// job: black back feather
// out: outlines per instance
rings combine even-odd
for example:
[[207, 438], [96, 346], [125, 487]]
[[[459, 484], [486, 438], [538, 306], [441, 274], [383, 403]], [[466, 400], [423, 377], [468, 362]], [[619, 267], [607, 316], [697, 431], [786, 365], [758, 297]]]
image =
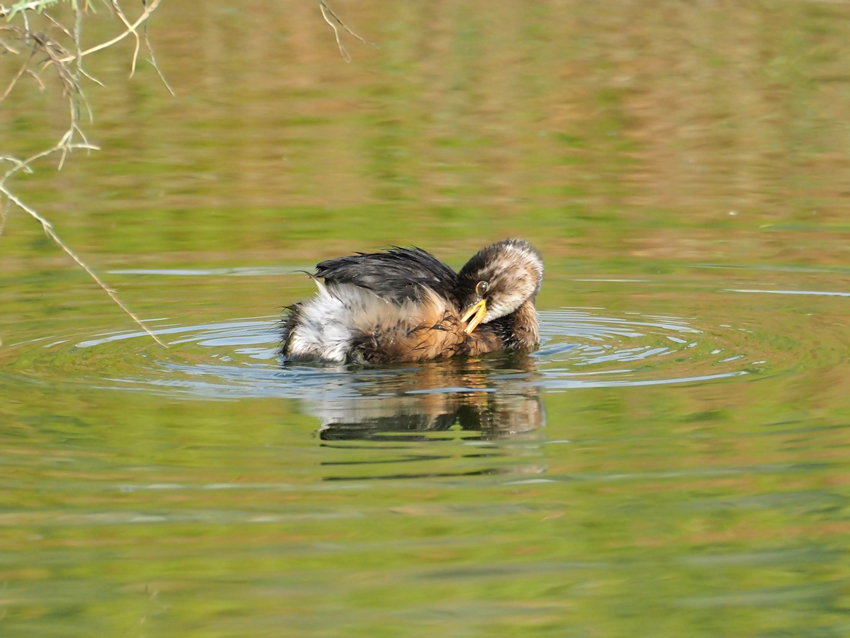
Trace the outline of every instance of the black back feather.
[[421, 300], [425, 289], [429, 289], [458, 305], [456, 296], [457, 274], [450, 268], [422, 249], [394, 247], [384, 252], [378, 253], [365, 253], [323, 261], [317, 265], [316, 276], [323, 278], [327, 284], [352, 284], [372, 291], [380, 297], [394, 304], [400, 304], [408, 300]]

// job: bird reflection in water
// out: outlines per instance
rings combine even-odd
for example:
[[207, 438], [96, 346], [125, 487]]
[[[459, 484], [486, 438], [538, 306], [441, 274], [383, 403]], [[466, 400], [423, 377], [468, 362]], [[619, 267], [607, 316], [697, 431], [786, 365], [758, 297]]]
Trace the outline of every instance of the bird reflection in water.
[[[504, 357], [500, 365], [476, 359], [432, 362], [422, 366], [394, 369], [394, 378], [387, 382], [363, 383], [357, 396], [326, 397], [307, 403], [307, 411], [321, 420], [320, 438], [324, 440], [361, 440], [378, 438], [383, 441], [425, 439], [427, 433], [444, 432], [458, 425], [462, 431], [477, 432], [485, 439], [516, 438], [545, 426], [545, 411], [536, 387], [526, 384], [533, 369], [531, 357]], [[520, 362], [524, 368], [515, 367]]]
[[[329, 480], [376, 478], [405, 478], [505, 473], [542, 473], [546, 468], [528, 460], [538, 455], [541, 441], [540, 429], [546, 425], [546, 412], [533, 381], [536, 375], [533, 358], [526, 353], [502, 354], [497, 357], [451, 359], [416, 365], [409, 364], [375, 370], [365, 369], [342, 375], [334, 375], [335, 383], [322, 397], [303, 401], [304, 410], [320, 420], [318, 436], [324, 446], [349, 450], [351, 459], [323, 458], [322, 465], [336, 467]], [[387, 464], [408, 463], [409, 470], [390, 469]], [[340, 475], [341, 466], [350, 466], [350, 476]], [[520, 456], [519, 463], [511, 457]]]
[[366, 369], [335, 376], [334, 386], [320, 398], [304, 400], [303, 410], [319, 419], [318, 437], [323, 447], [339, 449], [338, 455], [322, 457], [321, 465], [333, 469], [325, 480], [347, 480], [444, 477], [492, 474], [541, 474], [547, 468], [533, 459], [541, 454], [541, 430], [546, 424], [546, 411], [533, 380], [536, 375], [533, 358], [527, 354], [502, 355], [495, 357], [450, 359], [417, 365], [408, 364], [375, 370]]
[[[393, 248], [383, 252], [359, 254], [320, 262], [313, 277], [318, 289], [316, 297], [289, 307], [281, 325], [283, 365], [304, 363], [368, 366], [344, 375], [332, 375], [307, 404], [307, 410], [321, 420], [320, 439], [327, 445], [351, 441], [406, 442], [411, 448], [421, 441], [436, 443], [461, 437], [464, 443], [523, 439], [545, 424], [545, 411], [534, 387], [526, 381], [535, 373], [530, 354], [540, 342], [535, 300], [543, 280], [544, 268], [541, 254], [527, 241], [509, 238], [481, 249], [457, 272], [419, 248]], [[423, 448], [420, 444], [407, 460], [421, 461]], [[369, 364], [396, 366], [370, 368]], [[349, 464], [369, 463], [361, 459]]]

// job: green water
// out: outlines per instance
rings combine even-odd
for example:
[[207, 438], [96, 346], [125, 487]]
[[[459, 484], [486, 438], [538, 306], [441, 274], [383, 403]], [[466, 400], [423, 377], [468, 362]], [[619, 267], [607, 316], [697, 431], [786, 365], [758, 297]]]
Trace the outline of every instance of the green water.
[[[165, 1], [150, 27], [158, 61], [178, 96], [171, 99], [148, 64], [127, 81], [132, 44], [92, 57], [88, 70], [107, 85], [88, 87], [95, 120], [86, 131], [102, 151], [72, 156], [60, 173], [48, 162], [13, 184], [170, 347], [164, 350], [143, 333], [18, 210], [10, 210], [0, 246], [0, 636], [844, 636], [850, 634], [850, 398], [848, 363], [850, 128], [850, 8], [838, 3], [586, 3], [571, 1], [465, 3], [337, 2], [333, 8], [378, 49], [344, 39], [354, 61], [342, 61], [330, 30], [314, 4]], [[538, 302], [543, 344], [535, 354], [371, 368], [292, 366], [277, 359], [276, 324], [281, 308], [314, 292], [303, 272], [322, 259], [392, 245], [419, 245], [457, 268], [482, 245], [509, 236], [523, 236], [543, 252], [547, 272]], [[57, 86], [40, 92], [18, 87], [0, 106], [1, 153], [33, 151], [62, 134], [66, 112]]]

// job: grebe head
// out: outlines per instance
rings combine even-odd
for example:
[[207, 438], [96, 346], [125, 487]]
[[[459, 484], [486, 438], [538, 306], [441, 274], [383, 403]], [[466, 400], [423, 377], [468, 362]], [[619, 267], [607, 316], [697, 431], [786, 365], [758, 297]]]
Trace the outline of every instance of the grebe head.
[[487, 323], [514, 312], [525, 302], [534, 299], [542, 283], [544, 269], [541, 254], [529, 243], [520, 239], [507, 239], [491, 245], [481, 250], [470, 259], [459, 273], [459, 289], [464, 321], [469, 321], [465, 331], [471, 334], [480, 323]]

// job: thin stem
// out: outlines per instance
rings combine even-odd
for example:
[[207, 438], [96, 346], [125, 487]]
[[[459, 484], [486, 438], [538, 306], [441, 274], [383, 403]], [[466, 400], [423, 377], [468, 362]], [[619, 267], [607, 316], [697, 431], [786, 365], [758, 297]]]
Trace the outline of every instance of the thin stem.
[[4, 185], [0, 185], [0, 191], [11, 201], [38, 221], [42, 226], [46, 234], [56, 243], [82, 268], [86, 271], [89, 275], [112, 299], [117, 305], [137, 323], [140, 327], [160, 345], [167, 347], [121, 300], [115, 291], [106, 285], [98, 276], [61, 238], [56, 232], [50, 222], [8, 190]]
[[[83, 57], [104, 49], [122, 40], [132, 33], [135, 33], [135, 29], [146, 20], [154, 11], [162, 0], [153, 0], [150, 5], [146, 6], [145, 10], [139, 18], [127, 29], [122, 33], [112, 39], [78, 53], [78, 57]], [[61, 59], [62, 62], [67, 62], [73, 60], [75, 56], [69, 56]]]
[[373, 43], [369, 42], [357, 34], [334, 13], [323, 0], [318, 0], [321, 12], [324, 19], [327, 23], [333, 29], [337, 45], [341, 55], [346, 63], [351, 63], [351, 57], [349, 53], [342, 43], [340, 37], [339, 29], [337, 24], [347, 31], [351, 35], [361, 42], [373, 46], [378, 46]]
[[[25, 73], [34, 78], [41, 90], [45, 89], [40, 74], [52, 66], [63, 87], [63, 94], [68, 99], [69, 117], [68, 127], [55, 145], [22, 160], [11, 156], [0, 156], [0, 161], [12, 164], [0, 177], [0, 236], [5, 228], [10, 202], [16, 205], [40, 224], [47, 235], [110, 296], [113, 301], [159, 344], [167, 347], [121, 300], [115, 291], [108, 286], [86, 262], [66, 244], [47, 219], [16, 195], [9, 187], [9, 181], [20, 173], [32, 173], [32, 164], [58, 153], [60, 171], [69, 154], [75, 150], [99, 150], [97, 146], [90, 144], [80, 124], [81, 113], [84, 108], [92, 122], [93, 114], [82, 86], [82, 78], [101, 84], [84, 70], [83, 61], [84, 56], [109, 47], [132, 33], [137, 41], [132, 65], [135, 70], [140, 46], [139, 25], [147, 26], [147, 20], [162, 0], [153, 0], [134, 23], [129, 22], [121, 9], [118, 0], [110, 0], [125, 28], [123, 33], [109, 41], [82, 51], [82, 34], [83, 20], [88, 6], [88, 0], [70, 0], [73, 11], [73, 26], [67, 28], [48, 14], [44, 18], [60, 30], [72, 42], [71, 51], [45, 33], [31, 30], [28, 12], [37, 10], [41, 14], [45, 6], [60, 1], [34, 0], [8, 9], [0, 4], [0, 17], [9, 20], [21, 12], [22, 26], [0, 24], [0, 31], [5, 36], [24, 45], [29, 51], [29, 58], [21, 67], [0, 96], [0, 103], [10, 94]], [[0, 51], [21, 55], [3, 39], [0, 43]], [[158, 68], [156, 69], [169, 91], [173, 93]], [[45, 57], [36, 65], [34, 59], [36, 55]], [[150, 51], [150, 44], [145, 30], [145, 41]]]

